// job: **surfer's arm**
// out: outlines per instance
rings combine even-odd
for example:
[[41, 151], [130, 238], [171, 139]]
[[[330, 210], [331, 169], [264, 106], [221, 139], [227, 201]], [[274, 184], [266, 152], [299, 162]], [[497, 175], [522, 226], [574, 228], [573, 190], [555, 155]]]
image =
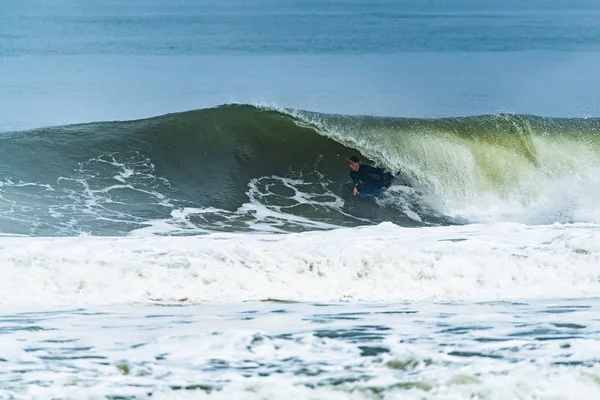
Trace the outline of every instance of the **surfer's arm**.
[[355, 186], [355, 187], [359, 187], [358, 186], [360, 182], [356, 173], [351, 171], [350, 176]]
[[385, 185], [385, 173], [384, 169], [380, 168], [377, 169], [379, 169], [380, 177], [380, 181], [382, 185], [381, 189], [386, 192], [387, 188]]
[[353, 194], [354, 196], [358, 194], [359, 192], [358, 193], [359, 180], [355, 173], [351, 173], [350, 176], [355, 186], [353, 189]]

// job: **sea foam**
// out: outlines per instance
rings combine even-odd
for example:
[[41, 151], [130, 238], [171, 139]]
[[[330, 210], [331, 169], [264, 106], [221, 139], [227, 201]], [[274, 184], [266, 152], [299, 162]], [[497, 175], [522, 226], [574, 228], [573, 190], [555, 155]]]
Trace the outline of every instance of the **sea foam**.
[[0, 237], [0, 261], [3, 278], [0, 282], [0, 304], [5, 307], [62, 306], [183, 301], [187, 302], [260, 300], [271, 299], [310, 302], [335, 301], [476, 301], [558, 297], [562, 298], [600, 296], [600, 226], [591, 224], [538, 226], [534, 227], [514, 223], [424, 228], [402, 228], [387, 222], [376, 226], [291, 234], [215, 234], [193, 237], [158, 237], [154, 236], [42, 238]]

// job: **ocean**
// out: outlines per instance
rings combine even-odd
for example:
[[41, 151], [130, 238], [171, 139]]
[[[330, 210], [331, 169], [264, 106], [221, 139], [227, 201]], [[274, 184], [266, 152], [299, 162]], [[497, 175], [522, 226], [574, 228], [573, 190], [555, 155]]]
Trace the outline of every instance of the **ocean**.
[[[600, 24], [600, 4], [593, 1], [375, 0], [371, 1], [109, 0], [1, 0], [0, 13], [0, 400], [9, 399], [490, 399], [600, 399], [600, 109]], [[376, 197], [353, 196], [347, 160], [353, 154], [396, 175], [389, 191]]]

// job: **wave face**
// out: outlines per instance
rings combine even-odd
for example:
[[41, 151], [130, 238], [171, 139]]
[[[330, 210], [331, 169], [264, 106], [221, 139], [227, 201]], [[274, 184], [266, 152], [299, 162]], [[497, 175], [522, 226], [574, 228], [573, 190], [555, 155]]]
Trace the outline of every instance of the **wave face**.
[[[333, 115], [302, 111], [266, 109], [247, 105], [230, 105], [174, 114], [144, 120], [73, 125], [4, 134], [0, 142], [0, 164], [4, 177], [0, 187], [0, 233], [11, 235], [73, 236], [84, 232], [96, 235], [155, 234], [181, 235], [217, 231], [262, 231], [289, 232], [373, 224], [388, 220], [402, 226], [447, 225], [473, 222], [512, 221], [539, 224], [558, 222], [599, 222], [595, 211], [600, 204], [600, 178], [600, 119], [562, 119], [515, 115], [495, 115], [457, 118], [421, 119]], [[352, 198], [346, 158], [356, 154], [397, 174], [392, 190], [376, 199]]]

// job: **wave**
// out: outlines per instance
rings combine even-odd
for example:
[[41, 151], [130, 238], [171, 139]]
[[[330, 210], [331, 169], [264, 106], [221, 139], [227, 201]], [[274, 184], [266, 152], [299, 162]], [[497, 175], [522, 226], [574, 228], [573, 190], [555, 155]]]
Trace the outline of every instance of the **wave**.
[[[67, 236], [87, 232], [96, 235], [117, 235], [146, 231], [171, 235], [215, 231], [264, 231], [287, 232], [373, 224], [388, 220], [403, 226], [448, 225], [472, 222], [514, 221], [535, 224], [558, 222], [596, 222], [600, 188], [599, 118], [576, 119], [547, 118], [522, 115], [491, 115], [472, 117], [427, 119], [337, 115], [239, 105], [226, 106], [165, 115], [143, 120], [72, 125], [4, 134], [0, 142], [0, 166], [5, 176], [0, 188], [0, 231], [4, 234]], [[397, 178], [389, 193], [374, 199], [353, 198], [345, 159], [356, 154], [395, 173]]]
[[562, 225], [532, 227], [511, 223], [441, 227], [409, 228], [385, 223], [375, 226], [283, 235], [257, 235], [222, 233], [191, 237], [147, 237], [104, 238], [98, 237], [58, 238], [0, 238], [0, 261], [4, 278], [0, 283], [0, 305], [6, 308], [27, 307], [81, 306], [123, 303], [183, 302], [269, 300], [321, 302], [334, 301], [486, 301], [543, 298], [597, 297], [600, 293], [599, 277], [600, 231], [597, 225], [566, 226]]

